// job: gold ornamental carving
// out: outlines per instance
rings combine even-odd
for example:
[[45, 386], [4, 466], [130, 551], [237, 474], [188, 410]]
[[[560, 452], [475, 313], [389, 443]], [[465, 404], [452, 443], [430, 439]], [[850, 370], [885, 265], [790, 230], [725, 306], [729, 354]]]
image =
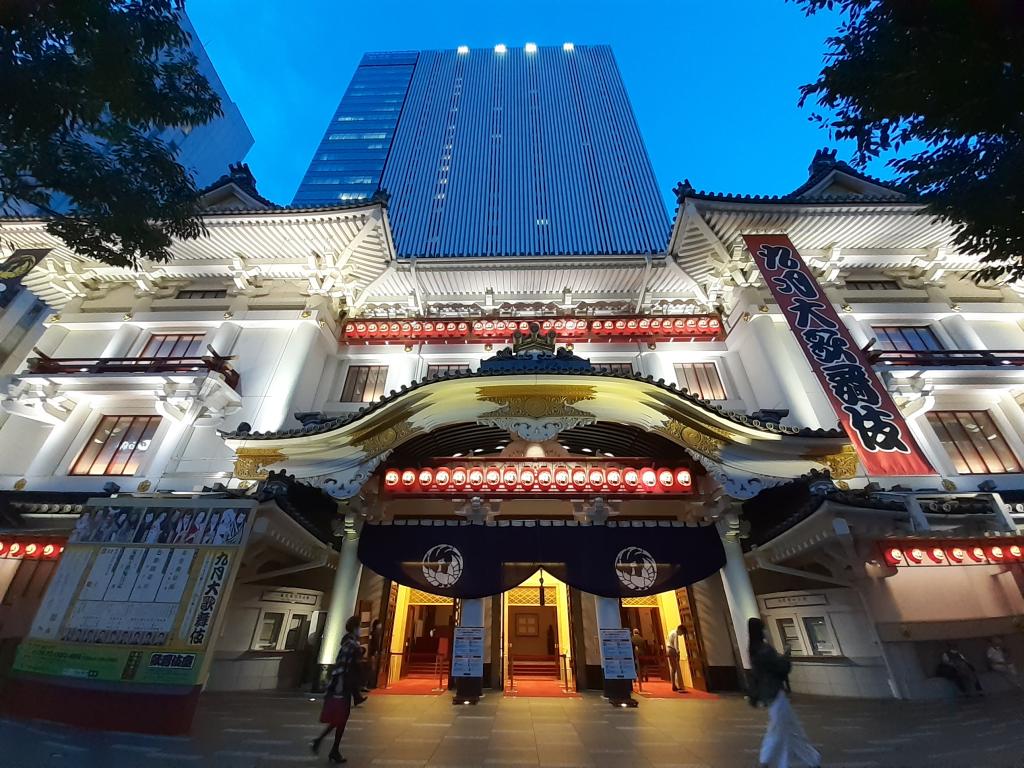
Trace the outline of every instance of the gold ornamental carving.
[[721, 461], [721, 452], [726, 445], [725, 441], [707, 434], [673, 419], [668, 422], [662, 429], [669, 437], [703, 455], [717, 461]]
[[234, 468], [234, 476], [239, 479], [252, 480], [262, 480], [267, 478], [269, 472], [264, 468], [284, 460], [285, 456], [280, 450], [256, 448], [238, 448], [236, 452], [236, 458]]
[[413, 435], [419, 433], [421, 429], [410, 424], [408, 420], [402, 420], [373, 431], [363, 433], [353, 438], [352, 444], [366, 454], [367, 458], [373, 458], [392, 449]]
[[817, 460], [829, 467], [831, 476], [833, 480], [854, 478], [856, 476], [858, 467], [858, 458], [854, 448], [851, 446], [845, 446], [840, 452], [824, 456]]
[[486, 418], [497, 417], [523, 417], [535, 419], [550, 417], [589, 417], [589, 414], [573, 407], [574, 404], [593, 399], [597, 391], [591, 386], [553, 385], [534, 385], [524, 395], [522, 387], [503, 387], [499, 386], [479, 387], [477, 391], [477, 399], [494, 403], [501, 407], [481, 415]]

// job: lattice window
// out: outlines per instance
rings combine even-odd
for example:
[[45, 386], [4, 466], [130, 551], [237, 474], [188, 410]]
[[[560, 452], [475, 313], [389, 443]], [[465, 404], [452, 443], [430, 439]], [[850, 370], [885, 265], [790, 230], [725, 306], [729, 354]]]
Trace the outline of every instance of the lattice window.
[[[540, 605], [540, 587], [526, 587], [520, 586], [508, 590], [507, 595], [507, 604], [521, 606], [536, 606]], [[551, 586], [544, 586], [544, 591], [545, 605], [555, 606], [557, 600], [557, 592], [555, 587]]]
[[202, 356], [203, 347], [202, 342], [204, 338], [204, 334], [154, 334], [149, 337], [145, 346], [139, 356], [143, 358], [193, 358]]
[[351, 365], [348, 370], [341, 398], [341, 402], [374, 402], [383, 395], [388, 371], [387, 366], [373, 365]]
[[453, 374], [464, 373], [470, 372], [470, 366], [467, 364], [432, 364], [427, 366], [426, 378], [431, 379]]
[[884, 351], [929, 351], [942, 350], [943, 346], [932, 330], [927, 326], [872, 326], [877, 339], [876, 349]]
[[607, 362], [605, 363], [593, 363], [592, 366], [596, 371], [618, 375], [631, 375], [635, 372], [632, 363], [626, 362]]
[[902, 289], [897, 281], [889, 279], [860, 279], [858, 280], [847, 280], [845, 284], [846, 289], [854, 291], [897, 291]]
[[227, 293], [226, 289], [185, 289], [179, 291], [176, 295], [176, 299], [222, 299], [227, 297]]
[[622, 598], [621, 603], [622, 607], [659, 607], [657, 597], [656, 595], [650, 595], [650, 596]]
[[448, 597], [429, 593], [416, 589], [411, 588], [408, 603], [411, 605], [452, 605], [452, 599]]
[[690, 393], [706, 400], [726, 400], [727, 396], [715, 363], [711, 362], [701, 362], [699, 363], [678, 363], [674, 366], [679, 386], [686, 388]]
[[959, 474], [993, 474], [1022, 472], [1021, 464], [1009, 446], [988, 411], [930, 411], [926, 414], [928, 420]]
[[72, 466], [70, 475], [109, 475], [126, 476], [134, 474], [149, 448], [161, 420], [160, 416], [104, 416]]

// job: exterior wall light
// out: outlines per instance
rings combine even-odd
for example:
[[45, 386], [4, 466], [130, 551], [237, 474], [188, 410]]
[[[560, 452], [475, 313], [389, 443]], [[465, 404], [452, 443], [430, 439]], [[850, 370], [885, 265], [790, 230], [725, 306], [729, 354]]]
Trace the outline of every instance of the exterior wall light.
[[504, 54], [507, 52], [507, 48], [505, 44], [497, 44], [494, 48], [494, 52], [498, 54]]
[[563, 51], [570, 52], [574, 50], [574, 44], [571, 42], [566, 42], [564, 43], [563, 44]]
[[536, 43], [531, 42], [527, 42], [524, 47], [525, 52], [529, 54], [536, 53], [538, 48]]
[[469, 52], [469, 47], [465, 45], [459, 45], [456, 52], [460, 55], [467, 55]]

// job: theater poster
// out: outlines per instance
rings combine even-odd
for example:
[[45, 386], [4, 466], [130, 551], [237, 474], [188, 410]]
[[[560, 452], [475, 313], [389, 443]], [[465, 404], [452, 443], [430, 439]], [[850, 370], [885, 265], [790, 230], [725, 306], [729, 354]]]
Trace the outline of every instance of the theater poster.
[[821, 384], [869, 476], [906, 475], [934, 475], [934, 471], [915, 442], [903, 417], [887, 391], [873, 371], [864, 353], [860, 350], [812, 273], [786, 235], [743, 235], [747, 247]]
[[197, 685], [205, 681], [211, 656], [209, 648], [227, 601], [255, 515], [255, 501], [232, 499], [130, 499], [92, 499], [76, 524], [28, 635], [19, 647], [14, 669], [27, 673], [91, 681]]

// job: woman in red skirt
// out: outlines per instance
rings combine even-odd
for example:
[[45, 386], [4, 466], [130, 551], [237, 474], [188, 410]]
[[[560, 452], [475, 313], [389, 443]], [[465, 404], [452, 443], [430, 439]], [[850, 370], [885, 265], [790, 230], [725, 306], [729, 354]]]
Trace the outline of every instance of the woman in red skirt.
[[343, 638], [329, 684], [326, 691], [319, 722], [326, 724], [326, 728], [312, 743], [313, 752], [318, 753], [322, 740], [334, 730], [333, 746], [328, 756], [330, 762], [339, 764], [347, 761], [340, 753], [339, 746], [353, 703], [359, 704], [366, 699], [359, 695], [358, 664], [363, 651], [356, 636], [360, 621], [359, 616], [351, 616], [345, 624], [346, 633]]

